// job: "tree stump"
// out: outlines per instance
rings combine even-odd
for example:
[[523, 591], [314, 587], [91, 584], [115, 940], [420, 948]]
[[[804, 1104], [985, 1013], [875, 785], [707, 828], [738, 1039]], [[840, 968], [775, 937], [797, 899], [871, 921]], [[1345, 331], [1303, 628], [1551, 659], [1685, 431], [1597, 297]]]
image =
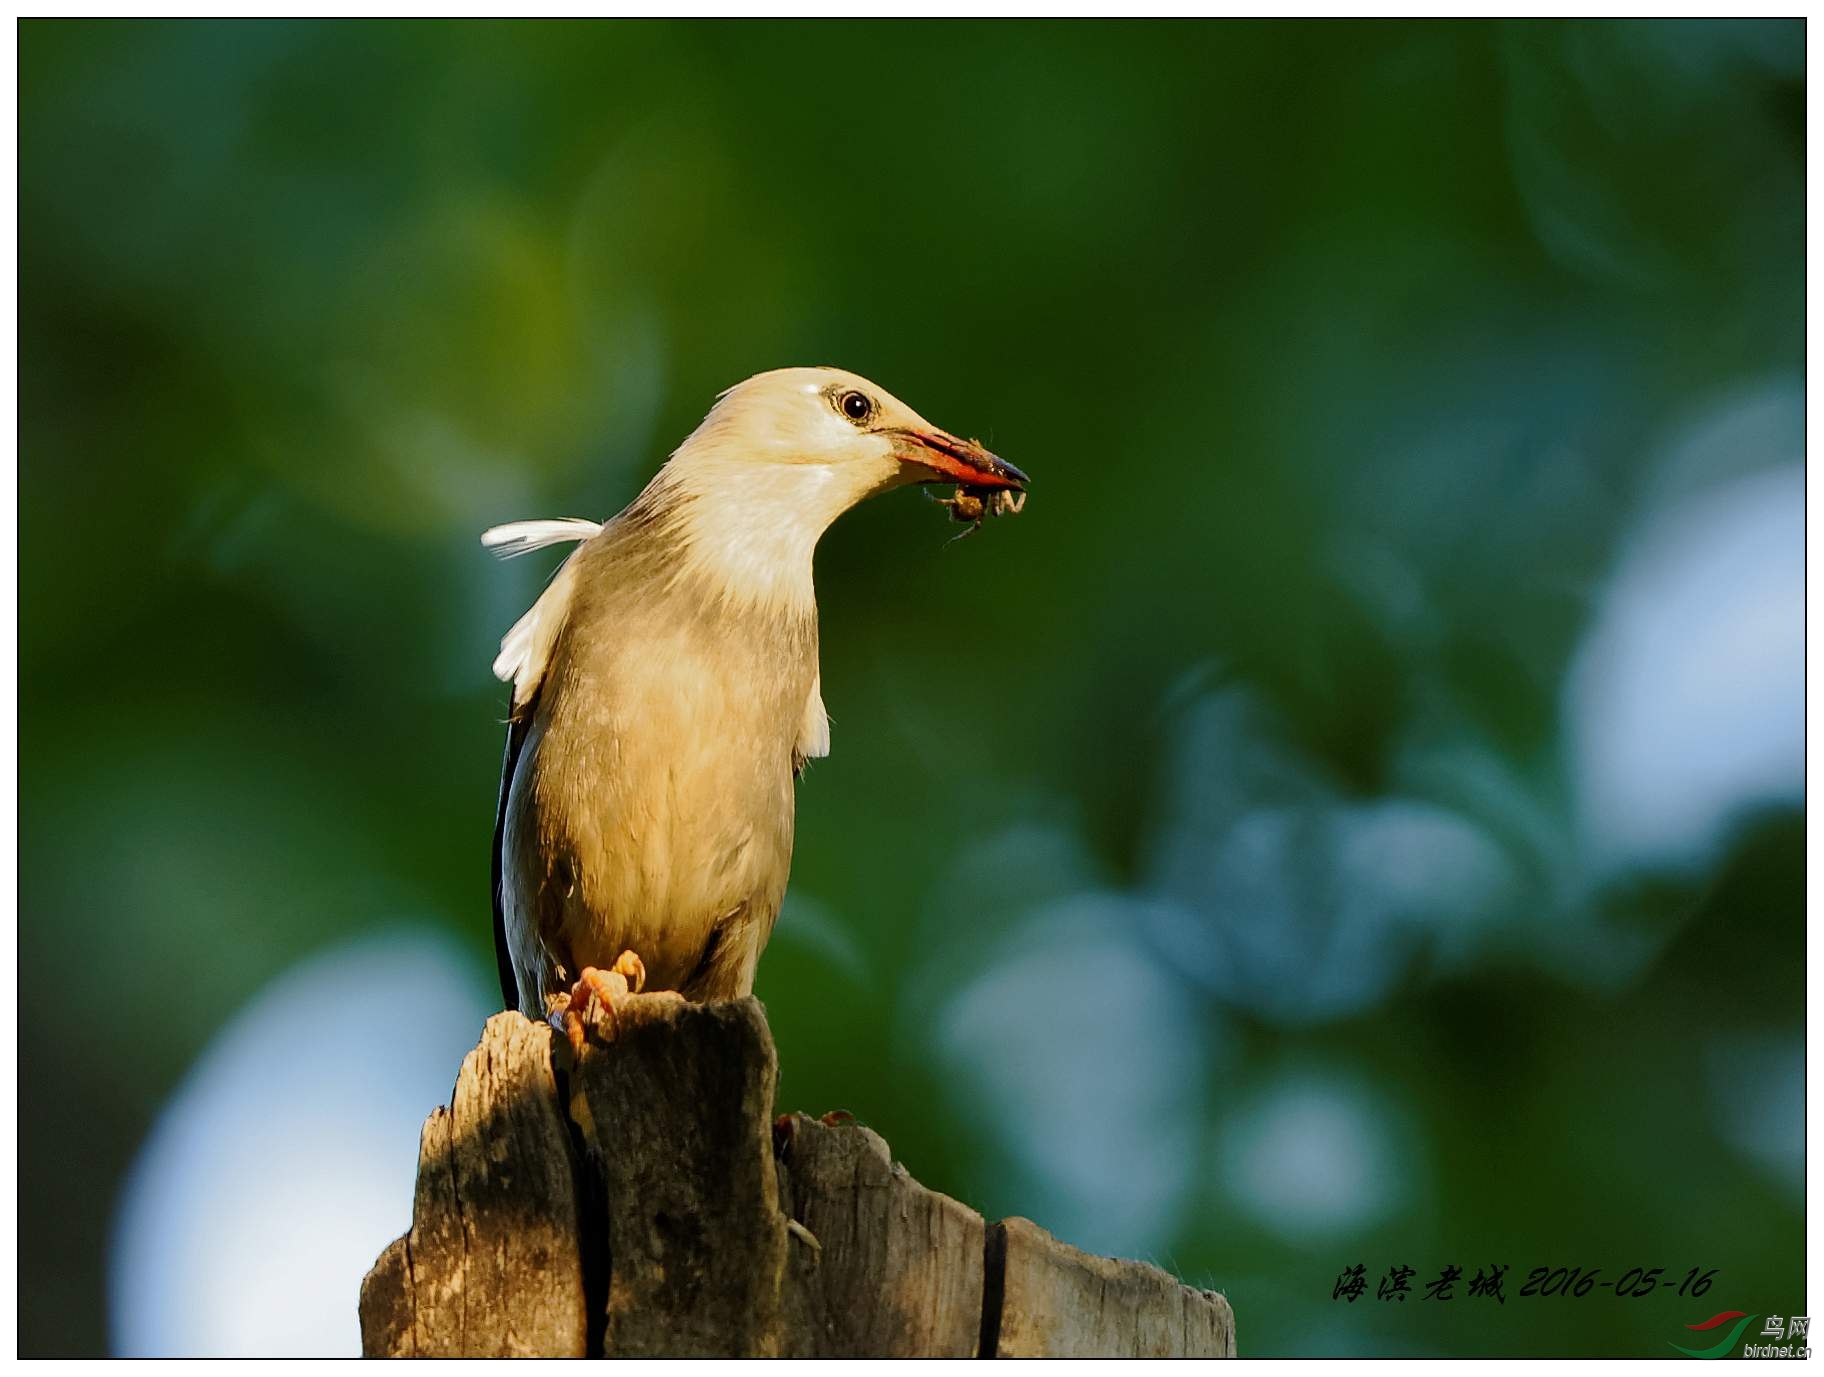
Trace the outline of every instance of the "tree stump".
[[449, 1108], [433, 1111], [423, 1130], [411, 1229], [382, 1253], [360, 1290], [363, 1350], [369, 1356], [1234, 1356], [1234, 1314], [1223, 1295], [1188, 1287], [1150, 1264], [1086, 1256], [1023, 1218], [988, 1224], [976, 1211], [916, 1183], [869, 1128], [793, 1115], [773, 1121], [777, 1055], [757, 1000], [696, 1006], [662, 994], [623, 1000], [611, 1038], [592, 1037], [580, 1058], [547, 1026], [510, 1012], [494, 1016], [462, 1065]]

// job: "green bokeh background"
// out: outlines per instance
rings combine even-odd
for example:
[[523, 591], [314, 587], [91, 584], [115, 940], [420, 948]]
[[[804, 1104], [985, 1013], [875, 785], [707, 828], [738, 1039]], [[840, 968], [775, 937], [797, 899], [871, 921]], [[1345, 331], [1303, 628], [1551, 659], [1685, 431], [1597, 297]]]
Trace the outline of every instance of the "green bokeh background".
[[[1593, 24], [27, 23], [20, 25], [20, 1352], [104, 1352], [106, 1230], [122, 1175], [164, 1097], [225, 1018], [291, 962], [407, 911], [443, 923], [491, 971], [487, 878], [503, 697], [487, 663], [550, 564], [493, 565], [474, 537], [498, 520], [618, 510], [724, 386], [783, 363], [841, 363], [1034, 474], [1028, 510], [952, 547], [938, 510], [903, 492], [852, 513], [825, 538], [817, 566], [834, 752], [802, 785], [793, 899], [759, 979], [780, 1046], [785, 1105], [856, 1112], [922, 1180], [984, 1209], [1059, 1226], [1094, 1211], [966, 1078], [1013, 1048], [946, 1041], [946, 999], [1048, 933], [1046, 903], [1117, 895], [1099, 919], [1168, 985], [1195, 1081], [1173, 1122], [1195, 1164], [1145, 1251], [1235, 1302], [1244, 1353], [1649, 1354], [1715, 1309], [1805, 1310], [1798, 1189], [1731, 1142], [1727, 1047], [1796, 1048], [1803, 1029], [1803, 812], [1793, 796], [1734, 818], [1718, 846], [1605, 869], [1587, 857], [1566, 720], [1566, 677], [1670, 449], [1713, 399], [1798, 385], [1803, 359], [1803, 24], [1786, 22]], [[1400, 928], [1388, 971], [1340, 1005], [1261, 991], [1361, 908], [1319, 825], [1292, 850], [1294, 926], [1274, 961], [1201, 972], [1133, 907], [1166, 892], [1218, 935], [1240, 904], [1162, 874], [1206, 784], [1244, 810], [1291, 774], [1296, 817], [1346, 820], [1395, 797], [1436, 810], [1497, 874], [1468, 916], [1419, 848], [1399, 861], [1409, 905], [1444, 912]], [[1376, 1207], [1285, 1230], [1233, 1172], [1232, 1129], [1293, 1077], [1347, 1083], [1398, 1145]], [[1720, 1268], [1711, 1301], [1516, 1298], [1537, 1264]], [[1333, 1303], [1336, 1273], [1510, 1263], [1507, 1305]], [[1055, 1004], [1121, 1023], [1102, 969], [1063, 950]], [[1123, 1114], [1119, 1087], [1086, 1078], [1073, 1093]], [[1268, 768], [1227, 769], [1269, 740]]]

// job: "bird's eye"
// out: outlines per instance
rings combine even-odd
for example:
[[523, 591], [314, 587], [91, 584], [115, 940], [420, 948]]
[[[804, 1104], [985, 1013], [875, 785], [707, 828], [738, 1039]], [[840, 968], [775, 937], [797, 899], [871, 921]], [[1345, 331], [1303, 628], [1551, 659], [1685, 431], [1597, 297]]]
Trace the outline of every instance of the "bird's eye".
[[866, 395], [858, 391], [849, 391], [841, 395], [838, 401], [839, 409], [851, 420], [857, 423], [867, 420], [873, 412], [873, 404]]

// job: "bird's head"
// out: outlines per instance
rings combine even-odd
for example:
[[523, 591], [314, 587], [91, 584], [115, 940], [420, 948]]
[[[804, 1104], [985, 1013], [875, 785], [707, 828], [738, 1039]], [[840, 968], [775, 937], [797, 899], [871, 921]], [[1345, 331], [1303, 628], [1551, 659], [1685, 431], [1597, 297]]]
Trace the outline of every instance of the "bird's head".
[[937, 427], [888, 392], [858, 375], [834, 368], [788, 368], [760, 374], [729, 389], [678, 453], [677, 460], [701, 454], [754, 466], [828, 471], [838, 488], [859, 487], [854, 500], [880, 490], [909, 483], [956, 483], [982, 488], [1024, 490], [1028, 477], [975, 441], [962, 439]]
[[810, 556], [818, 538], [839, 515], [870, 495], [907, 484], [944, 483], [1023, 492], [1028, 477], [974, 440], [962, 439], [935, 426], [880, 387], [844, 369], [800, 367], [761, 373], [729, 389], [671, 458], [657, 483], [687, 499], [687, 538], [700, 558], [722, 568], [730, 582], [770, 587], [790, 568], [808, 590]]

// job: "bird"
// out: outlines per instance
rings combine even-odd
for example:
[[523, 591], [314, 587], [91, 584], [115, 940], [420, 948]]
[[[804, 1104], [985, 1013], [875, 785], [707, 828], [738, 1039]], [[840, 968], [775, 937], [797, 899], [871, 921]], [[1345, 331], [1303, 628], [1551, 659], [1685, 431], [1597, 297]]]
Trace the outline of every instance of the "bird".
[[1028, 476], [980, 444], [939, 429], [877, 385], [837, 367], [795, 367], [763, 372], [726, 390], [635, 499], [605, 524], [578, 518], [510, 522], [485, 531], [482, 544], [504, 558], [574, 542], [540, 597], [504, 636], [492, 670], [511, 687], [493, 843], [494, 934], [505, 1007], [551, 1021], [581, 1053], [587, 1026], [612, 1027], [617, 1000], [649, 988], [699, 1003], [746, 997], [786, 892], [794, 841], [796, 785], [808, 761], [830, 753], [830, 732], [821, 687], [813, 556], [820, 537], [838, 517], [868, 497], [906, 485], [954, 483], [979, 521], [983, 497], [996, 513], [1024, 503]]

